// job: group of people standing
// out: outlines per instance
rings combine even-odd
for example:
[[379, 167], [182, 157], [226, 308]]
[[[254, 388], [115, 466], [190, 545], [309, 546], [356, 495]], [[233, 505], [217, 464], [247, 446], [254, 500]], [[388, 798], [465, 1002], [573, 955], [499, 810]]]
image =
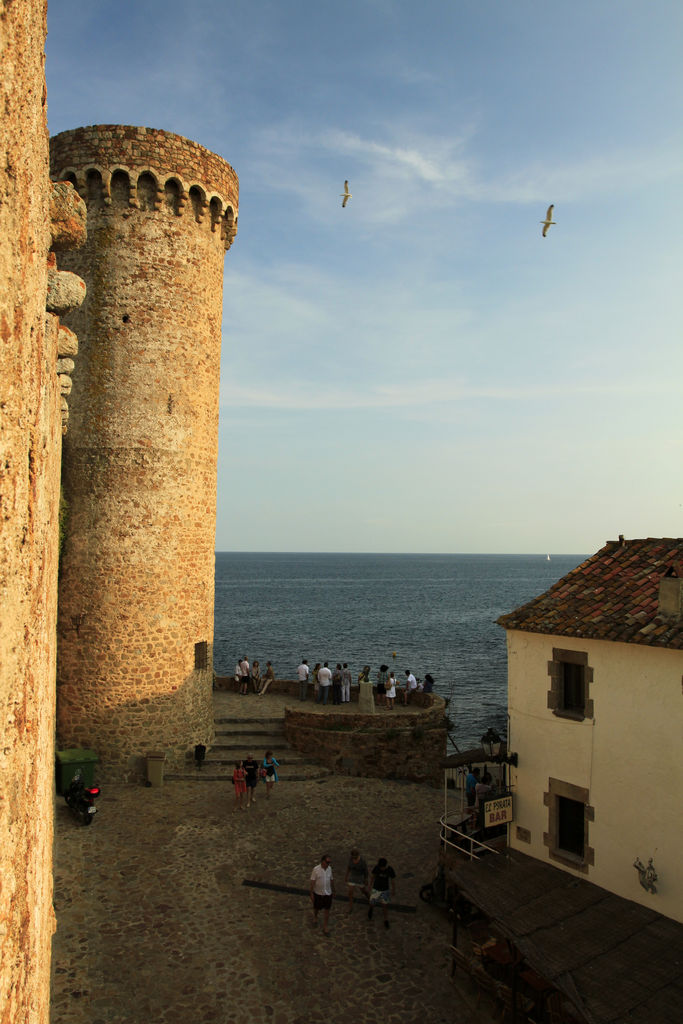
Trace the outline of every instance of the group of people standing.
[[255, 801], [255, 792], [260, 779], [266, 784], [266, 797], [270, 798], [274, 784], [278, 781], [277, 769], [279, 765], [271, 750], [267, 750], [260, 765], [249, 753], [246, 760], [236, 760], [232, 778], [235, 795], [234, 811], [250, 808]]
[[377, 704], [388, 709], [393, 709], [397, 693], [401, 694], [404, 706], [408, 704], [415, 693], [422, 692], [433, 692], [434, 678], [428, 672], [425, 676], [424, 682], [416, 678], [411, 669], [405, 669], [405, 681], [403, 687], [399, 687], [394, 670], [389, 670], [388, 666], [383, 664], [380, 668], [377, 675]]
[[332, 704], [337, 705], [350, 702], [351, 698], [350, 693], [352, 681], [352, 675], [347, 663], [337, 663], [335, 669], [330, 669], [328, 661], [323, 664], [317, 663], [311, 672], [308, 665], [308, 661], [304, 658], [296, 670], [299, 682], [299, 701], [307, 701], [308, 695], [309, 678], [313, 680], [314, 686], [314, 698], [318, 703], [327, 704], [330, 691], [332, 691]]
[[[328, 661], [322, 664], [318, 663], [310, 671], [307, 659], [303, 658], [297, 670], [299, 685], [299, 701], [305, 701], [308, 697], [308, 688], [311, 678], [314, 684], [314, 698], [317, 703], [327, 705], [330, 688], [332, 692], [332, 704], [336, 705], [350, 702], [352, 675], [347, 663], [337, 663], [335, 669], [330, 669]], [[376, 679], [376, 692], [378, 705], [393, 710], [398, 691], [402, 694], [404, 706], [408, 704], [412, 695], [418, 692], [432, 692], [435, 679], [427, 672], [423, 682], [418, 680], [410, 669], [405, 670], [405, 684], [403, 688], [399, 687], [394, 670], [389, 670], [388, 666], [383, 664], [378, 671]], [[365, 682], [372, 682], [370, 665], [364, 665], [357, 677], [358, 684]]]
[[[386, 857], [380, 857], [371, 872], [358, 848], [351, 849], [344, 880], [346, 885], [349, 902], [348, 913], [352, 913], [354, 898], [358, 896], [366, 897], [369, 904], [367, 914], [368, 920], [372, 919], [375, 906], [381, 906], [385, 928], [389, 929], [388, 907], [395, 895], [395, 872]], [[323, 854], [319, 862], [314, 866], [310, 878], [310, 897], [313, 908], [313, 926], [317, 926], [319, 912], [323, 914], [323, 934], [329, 935], [329, 916], [335, 891], [331, 857], [327, 854]]]
[[251, 666], [246, 654], [235, 666], [235, 680], [239, 686], [239, 693], [246, 696], [250, 690], [250, 686], [255, 694], [263, 696], [275, 678], [274, 670], [270, 661], [266, 661], [266, 668], [262, 676], [259, 660], [254, 660]]
[[494, 790], [492, 777], [486, 770], [482, 777], [480, 767], [475, 767], [469, 769], [465, 782], [465, 789], [467, 806], [473, 817], [478, 814], [481, 807], [481, 801]]

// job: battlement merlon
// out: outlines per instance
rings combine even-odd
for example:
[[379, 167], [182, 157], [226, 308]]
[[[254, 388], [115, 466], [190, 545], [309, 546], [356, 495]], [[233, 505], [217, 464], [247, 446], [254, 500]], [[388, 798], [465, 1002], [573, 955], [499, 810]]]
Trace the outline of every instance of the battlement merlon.
[[62, 132], [50, 139], [51, 176], [54, 180], [70, 180], [89, 206], [99, 200], [105, 207], [112, 205], [112, 190], [120, 203], [123, 194], [126, 205], [147, 211], [160, 210], [165, 206], [181, 217], [186, 210], [200, 224], [207, 222], [213, 232], [219, 230], [226, 249], [230, 247], [237, 231], [239, 184], [236, 172], [226, 161], [197, 143], [165, 130], [121, 125], [95, 125]]

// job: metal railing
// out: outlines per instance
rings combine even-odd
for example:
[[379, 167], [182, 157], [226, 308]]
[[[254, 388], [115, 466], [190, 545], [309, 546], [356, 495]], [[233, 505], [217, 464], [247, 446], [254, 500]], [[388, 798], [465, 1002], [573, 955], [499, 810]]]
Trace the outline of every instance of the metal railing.
[[[460, 828], [470, 816], [463, 817], [463, 811], [443, 815], [440, 820], [440, 838], [444, 845], [453, 849], [465, 855], [471, 860], [478, 860], [483, 853], [489, 853], [500, 854], [499, 850], [492, 846], [483, 842], [464, 832]], [[456, 818], [455, 823], [451, 823], [450, 819]]]

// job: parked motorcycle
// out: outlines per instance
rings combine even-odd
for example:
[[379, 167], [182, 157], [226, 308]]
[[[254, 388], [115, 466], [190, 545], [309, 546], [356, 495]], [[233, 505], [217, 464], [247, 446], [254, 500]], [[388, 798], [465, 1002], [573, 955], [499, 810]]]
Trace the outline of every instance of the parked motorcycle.
[[100, 787], [96, 786], [84, 787], [81, 771], [77, 769], [65, 794], [65, 801], [78, 821], [85, 826], [91, 823], [98, 809], [95, 805], [95, 800], [101, 793]]

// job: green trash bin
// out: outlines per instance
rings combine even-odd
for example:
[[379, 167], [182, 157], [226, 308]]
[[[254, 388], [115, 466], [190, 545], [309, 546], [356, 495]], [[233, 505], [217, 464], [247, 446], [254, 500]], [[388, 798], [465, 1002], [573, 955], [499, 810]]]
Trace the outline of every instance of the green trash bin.
[[89, 787], [94, 784], [94, 774], [95, 766], [98, 762], [98, 756], [96, 752], [90, 749], [76, 748], [56, 752], [57, 782], [57, 791], [61, 796], [66, 793], [77, 771], [80, 771], [84, 786]]
[[163, 785], [163, 769], [166, 756], [164, 752], [149, 752], [146, 756], [147, 786], [159, 787]]

